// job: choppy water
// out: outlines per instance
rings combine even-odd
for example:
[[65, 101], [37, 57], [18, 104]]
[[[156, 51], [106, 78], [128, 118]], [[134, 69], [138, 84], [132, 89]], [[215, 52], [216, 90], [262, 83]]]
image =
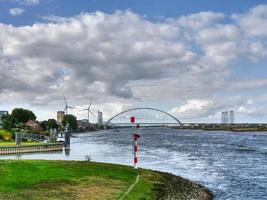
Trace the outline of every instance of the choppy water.
[[[141, 137], [139, 144], [140, 167], [169, 172], [178, 175], [185, 177], [198, 182], [211, 189], [215, 195], [215, 199], [226, 200], [260, 200], [267, 199], [267, 133], [240, 133], [218, 132], [211, 132], [188, 130], [177, 130], [165, 128], [160, 129], [152, 128], [144, 128], [139, 130]], [[65, 155], [64, 153], [30, 154], [18, 156], [2, 156], [0, 159], [12, 158], [23, 159], [53, 159], [76, 160], [84, 160], [87, 154], [94, 161], [117, 163], [131, 165], [132, 163], [132, 143], [131, 136], [133, 129], [121, 129], [120, 132], [114, 132], [110, 130], [85, 134], [79, 134], [77, 138], [72, 138], [71, 143], [71, 150], [69, 155]]]

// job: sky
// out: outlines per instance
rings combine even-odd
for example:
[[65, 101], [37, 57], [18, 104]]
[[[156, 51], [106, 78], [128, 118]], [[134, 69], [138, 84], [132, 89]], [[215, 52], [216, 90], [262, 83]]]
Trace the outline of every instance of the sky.
[[221, 111], [235, 110], [235, 122], [267, 122], [267, 2], [258, 0], [202, 0], [168, 0], [48, 0], [0, 0], [0, 110], [12, 111], [13, 108], [21, 107], [33, 110], [39, 120], [56, 117], [56, 111], [64, 108], [64, 94], [70, 106], [74, 106], [79, 109], [70, 111], [80, 119], [88, 117], [86, 112], [77, 111], [86, 108], [93, 97], [92, 111], [102, 110], [105, 120], [123, 110], [136, 107], [154, 107], [168, 112], [183, 122], [221, 122]]

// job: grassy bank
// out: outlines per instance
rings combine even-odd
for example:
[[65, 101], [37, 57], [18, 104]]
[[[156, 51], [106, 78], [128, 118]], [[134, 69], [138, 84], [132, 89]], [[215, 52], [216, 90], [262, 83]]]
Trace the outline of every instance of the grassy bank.
[[[33, 161], [29, 160], [25, 161], [0, 161], [0, 199], [3, 200], [38, 200], [49, 200], [63, 199], [67, 200], [84, 199], [100, 200], [109, 199], [120, 199], [136, 180], [138, 172], [130, 167], [125, 166], [81, 161]], [[145, 199], [166, 199], [169, 194], [167, 186], [171, 179], [160, 173], [148, 170], [139, 170], [139, 180], [136, 184], [124, 199], [130, 200]], [[191, 188], [192, 182], [178, 177], [179, 181], [187, 184], [187, 192], [198, 194], [198, 191], [202, 191], [202, 187]], [[188, 196], [188, 194], [178, 194], [182, 196]], [[180, 189], [178, 192], [183, 193], [184, 191]], [[181, 188], [181, 185], [177, 185], [177, 188]], [[202, 198], [206, 200], [211, 198]]]
[[[13, 141], [10, 142], [0, 141], [0, 147], [11, 147], [16, 146], [16, 143]], [[34, 142], [23, 142], [22, 141], [21, 146], [29, 146], [36, 145], [49, 144], [53, 144], [51, 143], [46, 143], [36, 142], [32, 141]]]

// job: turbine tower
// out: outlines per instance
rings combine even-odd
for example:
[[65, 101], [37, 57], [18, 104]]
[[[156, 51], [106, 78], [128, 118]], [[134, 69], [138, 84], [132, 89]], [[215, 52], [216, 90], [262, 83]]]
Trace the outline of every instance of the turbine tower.
[[90, 123], [89, 119], [90, 115], [89, 117], [90, 113], [95, 117], [95, 116], [91, 110], [90, 109], [92, 103], [92, 99], [91, 97], [90, 103], [88, 107], [88, 108], [81, 110], [83, 111], [87, 111], [88, 124], [89, 123]]
[[68, 110], [69, 108], [73, 108], [73, 109], [76, 107], [72, 107], [68, 105], [67, 101], [65, 96], [64, 95], [65, 106], [64, 110], [66, 115], [68, 114]]

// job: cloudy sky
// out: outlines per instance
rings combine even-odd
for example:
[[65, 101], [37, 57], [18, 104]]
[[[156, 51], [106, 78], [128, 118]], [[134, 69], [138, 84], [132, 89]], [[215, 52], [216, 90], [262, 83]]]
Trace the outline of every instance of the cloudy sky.
[[[54, 117], [57, 110], [64, 109], [63, 95], [67, 97], [70, 106], [85, 108], [93, 97], [93, 111], [102, 110], [106, 119], [124, 109], [143, 106], [158, 108], [170, 112], [183, 122], [220, 122], [220, 112], [226, 110], [235, 110], [237, 122], [267, 122], [267, 2], [258, 0], [207, 0], [203, 1], [195, 0], [166, 1], [161, 0], [9, 0], [0, 0], [0, 110], [11, 110], [16, 107], [24, 107], [33, 110], [37, 115], [39, 120]], [[86, 118], [86, 113], [73, 111], [80, 118]]]

